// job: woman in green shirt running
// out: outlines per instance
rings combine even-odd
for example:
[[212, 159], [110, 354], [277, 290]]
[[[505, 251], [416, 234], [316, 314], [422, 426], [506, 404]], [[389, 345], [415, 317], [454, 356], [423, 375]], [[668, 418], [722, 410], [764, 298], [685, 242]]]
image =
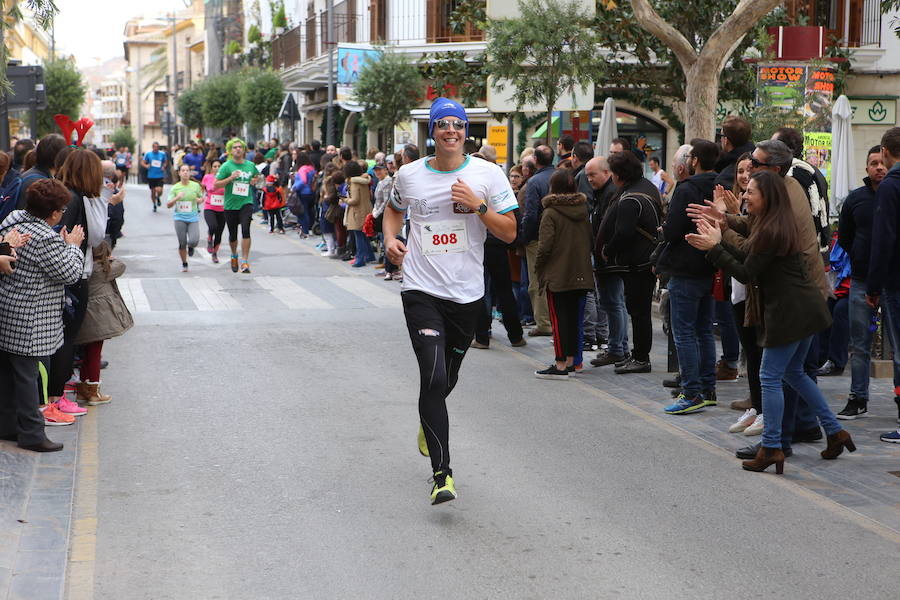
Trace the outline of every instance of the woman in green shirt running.
[[179, 253], [182, 263], [182, 272], [188, 272], [187, 256], [192, 256], [199, 241], [199, 204], [204, 197], [204, 193], [199, 184], [191, 179], [191, 169], [189, 165], [183, 164], [179, 170], [180, 181], [173, 186], [170, 190], [167, 208], [175, 207], [174, 214], [174, 225], [179, 244]]

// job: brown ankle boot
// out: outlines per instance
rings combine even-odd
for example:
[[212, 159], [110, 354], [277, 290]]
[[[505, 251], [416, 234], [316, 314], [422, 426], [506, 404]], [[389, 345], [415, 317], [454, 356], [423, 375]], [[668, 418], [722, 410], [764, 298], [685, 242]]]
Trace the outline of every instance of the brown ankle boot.
[[79, 382], [76, 386], [76, 398], [90, 406], [94, 406], [111, 402], [111, 397], [99, 394], [100, 382]]
[[755, 458], [751, 460], [743, 461], [742, 468], [749, 471], [760, 472], [765, 471], [771, 464], [776, 464], [776, 474], [783, 474], [785, 455], [781, 449], [775, 448], [760, 447]]
[[92, 396], [92, 392], [88, 382], [77, 382], [75, 386], [76, 398], [76, 402], [83, 403], [87, 403]]
[[827, 448], [820, 453], [823, 459], [831, 460], [835, 459], [841, 454], [845, 448], [850, 452], [854, 452], [856, 447], [849, 433], [845, 430], [840, 430], [837, 434], [827, 436]]

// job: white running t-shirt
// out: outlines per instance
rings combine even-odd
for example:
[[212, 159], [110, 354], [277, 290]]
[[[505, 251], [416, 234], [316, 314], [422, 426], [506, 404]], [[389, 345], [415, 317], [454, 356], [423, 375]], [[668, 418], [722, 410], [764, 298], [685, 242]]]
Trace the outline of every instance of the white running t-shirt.
[[401, 167], [395, 176], [391, 206], [401, 212], [408, 210], [409, 220], [408, 252], [403, 261], [403, 276], [402, 291], [417, 290], [436, 297], [460, 303], [474, 302], [484, 296], [483, 256], [487, 229], [479, 215], [464, 206], [455, 204], [451, 199], [451, 186], [460, 178], [497, 213], [504, 214], [517, 208], [517, 200], [508, 180], [498, 165], [468, 155], [460, 167], [450, 172], [437, 171], [429, 164], [433, 157], [425, 157]]

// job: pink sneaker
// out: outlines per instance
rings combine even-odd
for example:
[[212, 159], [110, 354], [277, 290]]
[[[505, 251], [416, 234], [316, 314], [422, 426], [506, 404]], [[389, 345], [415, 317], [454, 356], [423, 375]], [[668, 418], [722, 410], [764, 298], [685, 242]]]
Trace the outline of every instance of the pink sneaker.
[[80, 406], [76, 403], [63, 396], [56, 404], [59, 411], [65, 414], [76, 416], [82, 416], [87, 414], [88, 410]]

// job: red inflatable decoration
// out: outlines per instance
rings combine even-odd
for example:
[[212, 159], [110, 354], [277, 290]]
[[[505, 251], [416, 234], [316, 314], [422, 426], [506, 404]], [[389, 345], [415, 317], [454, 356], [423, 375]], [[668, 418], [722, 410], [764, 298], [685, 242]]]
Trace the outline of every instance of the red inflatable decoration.
[[[63, 136], [67, 144], [74, 146], [83, 145], [86, 134], [93, 125], [93, 121], [85, 117], [83, 117], [74, 123], [68, 115], [60, 114], [54, 115], [54, 120], [60, 129]], [[78, 133], [77, 142], [73, 141], [72, 136], [73, 132]]]

